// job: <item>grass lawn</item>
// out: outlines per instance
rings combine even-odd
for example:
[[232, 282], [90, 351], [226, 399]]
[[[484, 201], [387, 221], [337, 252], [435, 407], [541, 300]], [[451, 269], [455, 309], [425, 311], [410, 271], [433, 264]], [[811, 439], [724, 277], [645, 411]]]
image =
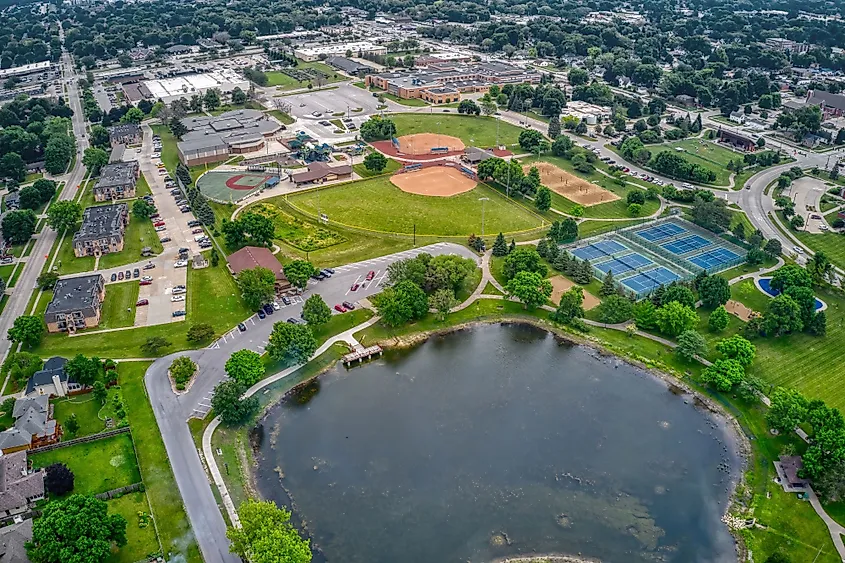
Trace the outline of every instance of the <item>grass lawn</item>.
[[623, 228], [643, 222], [645, 220], [615, 221], [586, 220], [578, 224], [579, 239], [581, 239], [614, 230]]
[[150, 510], [146, 492], [135, 492], [107, 501], [109, 513], [116, 513], [122, 515], [127, 520], [126, 532], [127, 544], [106, 559], [107, 563], [135, 563], [141, 557], [146, 557], [159, 551], [160, 547], [153, 522], [148, 516], [142, 528], [140, 513], [148, 515]]
[[[406, 193], [393, 185], [387, 177], [379, 177], [365, 181], [349, 183], [323, 189], [314, 190], [290, 196], [288, 200], [292, 205], [306, 213], [317, 216], [318, 202], [320, 212], [327, 214], [331, 222], [384, 233], [412, 234], [416, 225], [416, 234], [438, 236], [466, 236], [472, 233], [482, 233], [482, 203], [484, 207], [486, 233], [527, 231], [541, 227], [541, 219], [515, 203], [503, 197], [495, 190], [483, 184], [468, 192], [449, 197], [431, 197]], [[478, 201], [483, 197], [490, 198], [486, 201]], [[274, 202], [278, 197], [268, 201]]]
[[425, 101], [419, 98], [413, 98], [405, 99], [385, 91], [374, 90], [379, 94], [385, 98], [390, 100], [401, 105], [411, 107], [422, 107], [430, 105]]
[[[165, 554], [170, 552], [186, 554], [189, 563], [200, 563], [202, 559], [197, 546], [190, 533], [191, 529], [153, 412], [144, 386], [143, 377], [150, 363], [142, 362], [125, 362], [119, 365], [119, 380], [130, 424], [133, 429], [133, 435], [139, 468], [156, 522]], [[145, 555], [138, 553], [136, 559]]]
[[65, 463], [75, 476], [74, 494], [96, 494], [142, 481], [131, 436], [127, 433], [91, 442], [79, 444], [47, 452], [30, 455], [34, 467], [39, 468], [58, 462]]
[[134, 322], [135, 314], [135, 304], [138, 299], [139, 289], [139, 285], [137, 281], [122, 282], [124, 283], [109, 284], [106, 288], [106, 298], [103, 304], [99, 329], [105, 329], [132, 326]]
[[290, 115], [279, 110], [273, 109], [275, 110], [270, 110], [265, 112], [274, 117], [284, 125], [289, 125], [294, 123], [294, 119]]
[[845, 235], [836, 232], [814, 233], [810, 233], [799, 230], [800, 231], [791, 230], [792, 234], [814, 251], [820, 251], [824, 252], [832, 263], [841, 268], [845, 269]]
[[68, 420], [74, 413], [79, 424], [79, 430], [74, 436], [65, 435], [64, 438], [68, 439], [91, 435], [105, 430], [105, 424], [98, 416], [101, 406], [99, 402], [95, 400], [92, 394], [88, 393], [83, 395], [65, 398], [54, 401], [55, 417], [60, 423], [64, 429]]
[[131, 217], [124, 238], [124, 247], [121, 252], [105, 254], [101, 257], [99, 265], [100, 269], [106, 269], [136, 262], [141, 260], [141, 249], [148, 246], [157, 254], [164, 250], [151, 221]]
[[367, 178], [384, 174], [391, 174], [400, 169], [402, 165], [398, 161], [388, 158], [386, 167], [381, 172], [371, 171], [366, 168], [363, 163], [359, 164], [354, 164], [353, 167], [354, 172], [363, 178]]
[[65, 234], [58, 251], [55, 264], [58, 269], [58, 273], [62, 275], [80, 273], [93, 270], [95, 262], [95, 258], [91, 256], [77, 258], [74, 254], [72, 243], [73, 235], [81, 226], [81, 222], [74, 230], [68, 230]]
[[263, 110], [264, 108], [257, 102], [249, 100], [243, 104], [227, 104], [209, 112], [212, 115], [217, 116], [223, 113], [230, 111], [241, 109], [250, 109]]
[[175, 173], [175, 169], [179, 161], [178, 157], [177, 140], [170, 131], [169, 127], [165, 125], [152, 125], [151, 127], [154, 133], [160, 136], [162, 145], [161, 156], [161, 160], [167, 169], [171, 174]]
[[[716, 179], [712, 184], [718, 186], [728, 186], [731, 172], [726, 167], [730, 160], [742, 160], [742, 155], [708, 141], [697, 139], [685, 139], [661, 145], [652, 145], [648, 147], [653, 156], [668, 150], [678, 153], [690, 162], [700, 165], [716, 173]], [[682, 152], [675, 150], [680, 147], [685, 150]]]
[[[626, 201], [627, 194], [634, 190], [643, 191], [627, 183], [620, 185], [613, 179], [597, 171], [587, 174], [581, 173], [574, 170], [571, 161], [563, 158], [550, 155], [544, 155], [538, 160], [550, 163], [568, 172], [602, 187], [617, 195], [620, 199], [610, 202], [584, 207], [584, 217], [601, 219], [616, 218], [626, 218], [631, 217], [628, 211], [628, 205]], [[552, 192], [552, 208], [565, 213], [571, 213], [578, 204], [553, 191]], [[648, 216], [656, 212], [659, 208], [660, 203], [656, 200], [646, 200], [640, 211], [640, 216]], [[530, 157], [520, 161], [524, 164], [530, 164], [537, 161], [537, 157]]]
[[[315, 88], [317, 85], [315, 80], [307, 80], [299, 81], [288, 75], [280, 71], [269, 71], [265, 73], [268, 79], [268, 86], [277, 86], [282, 91], [292, 90], [300, 88], [306, 88], [310, 82]], [[325, 84], [329, 84], [348, 80], [348, 78], [339, 74], [335, 69], [325, 63], [317, 62], [307, 62], [299, 60], [295, 69], [300, 70], [313, 69], [322, 72], [326, 77]]]
[[[396, 126], [397, 130], [397, 136], [427, 132], [453, 136], [461, 139], [466, 146], [493, 147], [496, 143], [497, 120], [491, 117], [444, 114], [414, 113], [397, 113], [389, 116]], [[515, 145], [522, 129], [518, 127], [505, 122], [500, 122], [498, 126], [499, 133], [498, 140], [500, 145]]]

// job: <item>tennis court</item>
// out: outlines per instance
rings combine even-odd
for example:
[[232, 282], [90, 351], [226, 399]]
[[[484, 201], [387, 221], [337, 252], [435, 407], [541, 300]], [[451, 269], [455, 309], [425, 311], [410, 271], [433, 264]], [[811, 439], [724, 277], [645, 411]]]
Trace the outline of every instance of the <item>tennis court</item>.
[[582, 260], [592, 260], [627, 250], [627, 247], [613, 240], [609, 240], [605, 239], [594, 242], [583, 247], [577, 248], [571, 251], [571, 254]]
[[610, 259], [594, 266], [606, 275], [608, 271], [612, 271], [614, 275], [619, 274], [653, 264], [652, 260], [638, 253], [632, 253]]
[[674, 223], [663, 223], [665, 224], [658, 225], [635, 232], [637, 235], [650, 242], [657, 242], [688, 231], [686, 229]]
[[659, 286], [667, 284], [680, 279], [679, 275], [661, 266], [654, 269], [634, 275], [621, 281], [621, 283], [639, 295], [650, 292]]
[[682, 255], [711, 245], [712, 244], [709, 240], [699, 235], [693, 234], [682, 238], [668, 242], [661, 245], [663, 248], [676, 255]]
[[739, 255], [723, 247], [717, 247], [692, 257], [687, 258], [688, 261], [708, 271], [714, 268], [719, 268], [723, 265], [741, 258]]

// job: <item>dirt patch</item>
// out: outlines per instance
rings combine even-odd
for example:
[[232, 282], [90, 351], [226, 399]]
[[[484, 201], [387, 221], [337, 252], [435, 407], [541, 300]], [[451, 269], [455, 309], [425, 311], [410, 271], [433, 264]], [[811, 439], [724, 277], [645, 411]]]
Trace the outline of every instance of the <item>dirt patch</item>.
[[420, 195], [447, 197], [470, 191], [477, 185], [476, 181], [463, 174], [456, 169], [448, 166], [434, 166], [412, 172], [400, 173], [391, 176], [390, 181], [404, 192]]
[[415, 155], [432, 154], [432, 148], [447, 149], [440, 151], [441, 154], [465, 150], [465, 145], [459, 138], [451, 136], [431, 133], [420, 133], [418, 134], [405, 135], [398, 138], [399, 144], [399, 149], [400, 153]]
[[736, 316], [743, 321], [747, 322], [752, 318], [759, 316], [759, 313], [749, 308], [740, 302], [729, 299], [725, 305], [725, 309], [730, 313]]
[[590, 206], [613, 201], [620, 199], [617, 195], [597, 185], [578, 177], [550, 163], [544, 162], [536, 162], [522, 167], [526, 173], [533, 167], [537, 168], [540, 173], [541, 183], [553, 191], [578, 204], [585, 206]]
[[[552, 285], [553, 291], [551, 297], [552, 302], [556, 304], [558, 303], [562, 294], [576, 285], [574, 282], [562, 276], [559, 275], [548, 278]], [[599, 305], [600, 301], [598, 298], [584, 290], [584, 300], [583, 307], [585, 310], [589, 310]]]

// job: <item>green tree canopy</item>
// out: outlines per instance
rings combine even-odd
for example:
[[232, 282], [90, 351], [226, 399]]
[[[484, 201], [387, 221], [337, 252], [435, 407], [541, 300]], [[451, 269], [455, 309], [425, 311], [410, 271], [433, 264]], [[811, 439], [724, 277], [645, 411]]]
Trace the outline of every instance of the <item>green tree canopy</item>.
[[523, 303], [526, 308], [532, 309], [545, 303], [551, 295], [552, 291], [552, 287], [551, 282], [539, 274], [534, 272], [526, 271], [519, 271], [515, 276], [508, 281], [506, 288], [509, 296], [514, 297]]
[[46, 327], [43, 320], [40, 316], [31, 316], [25, 315], [17, 317], [8, 332], [9, 339], [16, 342], [24, 343], [31, 347], [37, 345], [41, 340], [46, 332]]
[[317, 349], [317, 343], [310, 328], [304, 325], [292, 324], [280, 321], [275, 323], [267, 343], [266, 350], [271, 358], [277, 361], [287, 361], [297, 364], [303, 364], [307, 362]]
[[255, 310], [272, 300], [275, 295], [275, 287], [276, 277], [274, 273], [266, 268], [260, 266], [242, 271], [238, 274], [237, 283], [244, 301], [248, 308]]
[[428, 310], [428, 299], [424, 291], [417, 285], [409, 280], [404, 280], [391, 287], [387, 288], [373, 298], [373, 302], [377, 309], [384, 323], [389, 326], [398, 326], [409, 321], [422, 318]]
[[233, 353], [225, 363], [225, 371], [228, 376], [242, 384], [245, 388], [249, 388], [263, 378], [265, 372], [265, 368], [260, 355], [252, 350], [243, 349]]
[[503, 273], [505, 280], [511, 280], [518, 272], [525, 271], [536, 273], [545, 278], [548, 271], [547, 267], [543, 263], [535, 248], [525, 247], [518, 247], [508, 255], [504, 260]]
[[698, 293], [704, 307], [710, 309], [714, 309], [725, 304], [730, 298], [730, 288], [728, 282], [724, 277], [716, 275], [710, 275], [697, 282], [697, 287]]
[[708, 327], [715, 332], [720, 332], [728, 326], [730, 319], [729, 314], [723, 305], [719, 305], [710, 315], [708, 321]]
[[284, 266], [284, 273], [290, 283], [300, 289], [305, 289], [309, 278], [316, 272], [316, 269], [312, 263], [304, 260], [293, 260]]
[[47, 222], [57, 233], [61, 233], [69, 229], [73, 229], [82, 217], [82, 208], [80, 204], [69, 200], [57, 201], [51, 205], [47, 211]]
[[304, 302], [302, 312], [302, 317], [309, 325], [316, 326], [323, 324], [329, 321], [331, 317], [331, 310], [320, 295], [315, 293]]
[[806, 420], [808, 413], [808, 401], [798, 391], [781, 387], [777, 387], [770, 397], [771, 401], [770, 407], [766, 414], [766, 419], [770, 426], [782, 432], [790, 432]]
[[214, 389], [211, 401], [211, 405], [214, 412], [225, 425], [232, 426], [244, 423], [258, 412], [259, 404], [257, 397], [253, 396], [248, 398], [242, 397], [247, 388], [235, 379], [226, 379], [218, 384]]
[[679, 335], [685, 331], [693, 329], [698, 324], [698, 317], [694, 309], [677, 301], [671, 301], [657, 309], [656, 316], [657, 325], [660, 331], [665, 334], [671, 336], [675, 336]]
[[750, 366], [756, 355], [756, 347], [750, 341], [739, 335], [734, 335], [730, 337], [719, 341], [716, 346], [717, 351], [727, 358], [736, 360], [745, 367]]
[[713, 365], [706, 367], [702, 373], [702, 381], [706, 384], [722, 392], [727, 392], [731, 390], [733, 386], [742, 382], [745, 376], [745, 372], [743, 367], [738, 361], [731, 359], [719, 359], [714, 362]]
[[230, 527], [227, 531], [227, 536], [231, 542], [230, 551], [252, 563], [307, 563], [311, 561], [310, 541], [301, 538], [290, 522], [290, 512], [277, 506], [271, 501], [259, 501], [248, 499], [239, 507], [238, 514], [241, 524], [240, 528]]

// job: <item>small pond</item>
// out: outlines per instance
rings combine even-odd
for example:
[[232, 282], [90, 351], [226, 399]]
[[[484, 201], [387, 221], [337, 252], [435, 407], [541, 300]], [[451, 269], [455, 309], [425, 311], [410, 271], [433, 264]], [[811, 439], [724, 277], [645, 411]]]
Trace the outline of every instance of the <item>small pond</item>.
[[[771, 278], [758, 278], [757, 283], [758, 287], [766, 294], [771, 297], [775, 297], [780, 294], [780, 291], [775, 289], [771, 287]], [[826, 309], [826, 304], [818, 298], [815, 298], [815, 310], [818, 311]]]
[[570, 345], [539, 329], [512, 325], [485, 325], [433, 339], [411, 350], [387, 353], [383, 359], [349, 370], [338, 366], [270, 410], [256, 430], [256, 484], [263, 497], [291, 507], [318, 549], [314, 561], [353, 563], [481, 563], [519, 554], [580, 554], [607, 562], [735, 563], [734, 542], [721, 520], [739, 465], [733, 438], [724, 421], [695, 406], [693, 397], [674, 392], [660, 378], [584, 347]]

